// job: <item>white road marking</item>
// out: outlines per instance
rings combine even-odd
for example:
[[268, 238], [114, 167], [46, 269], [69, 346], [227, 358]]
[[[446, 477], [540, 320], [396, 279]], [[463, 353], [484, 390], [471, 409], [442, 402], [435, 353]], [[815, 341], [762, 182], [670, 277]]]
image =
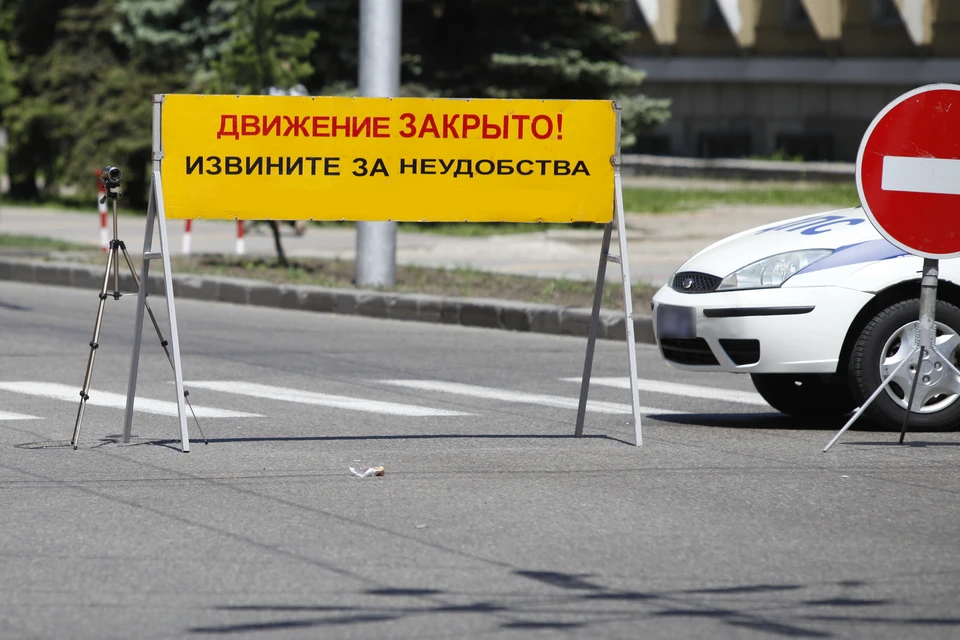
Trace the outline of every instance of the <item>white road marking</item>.
[[950, 159], [885, 156], [883, 162], [881, 189], [887, 191], [894, 191], [954, 195], [960, 195], [960, 160]]
[[[381, 380], [380, 383], [426, 391], [433, 391], [512, 403], [530, 404], [567, 409], [579, 409], [579, 400], [575, 398], [518, 392], [451, 382], [423, 380]], [[632, 413], [631, 405], [587, 400], [587, 410], [602, 413], [628, 415]], [[647, 407], [640, 407], [641, 414], [681, 414], [687, 412]]]
[[0, 411], [0, 421], [7, 420], [20, 420], [43, 419], [39, 417], [30, 415], [14, 413], [10, 412]]
[[[639, 392], [658, 393], [682, 396], [690, 398], [698, 398], [718, 400], [771, 408], [769, 404], [758, 393], [721, 389], [713, 387], [692, 385], [662, 381], [638, 379], [638, 388]], [[629, 390], [629, 377], [591, 377], [591, 385], [597, 385]], [[561, 378], [565, 381], [580, 383], [581, 377]]]
[[184, 384], [192, 388], [205, 389], [310, 405], [316, 405], [358, 411], [391, 415], [420, 417], [437, 416], [464, 416], [472, 414], [447, 410], [359, 398], [326, 394], [295, 389], [238, 381], [189, 381]]
[[[61, 384], [37, 382], [0, 382], [0, 390], [65, 401], [79, 403], [80, 399], [80, 388]], [[177, 403], [172, 401], [164, 401], [141, 397], [136, 397], [133, 410], [154, 414], [174, 417], [178, 415]], [[126, 396], [121, 394], [106, 392], [91, 388], [86, 405], [124, 409], [126, 405]], [[198, 418], [229, 418], [264, 417], [258, 414], [233, 411], [194, 405], [194, 410]]]

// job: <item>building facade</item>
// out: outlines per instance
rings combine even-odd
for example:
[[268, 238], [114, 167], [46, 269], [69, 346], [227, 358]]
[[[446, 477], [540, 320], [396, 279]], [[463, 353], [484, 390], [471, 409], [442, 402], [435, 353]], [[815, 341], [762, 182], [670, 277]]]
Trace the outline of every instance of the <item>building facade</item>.
[[911, 88], [934, 82], [960, 83], [960, 0], [625, 0], [624, 26], [638, 35], [627, 59], [632, 66], [647, 73], [643, 94], [672, 99], [671, 121], [640, 139], [632, 152], [695, 157], [798, 156], [808, 160], [854, 161], [861, 138], [870, 122], [889, 101]]

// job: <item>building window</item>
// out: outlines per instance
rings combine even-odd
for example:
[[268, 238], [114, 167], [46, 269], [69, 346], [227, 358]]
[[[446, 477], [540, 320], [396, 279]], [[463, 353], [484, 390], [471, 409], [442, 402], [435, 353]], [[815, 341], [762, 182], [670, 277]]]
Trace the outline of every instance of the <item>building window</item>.
[[810, 18], [801, 0], [784, 0], [783, 17], [783, 22], [786, 27], [797, 28], [802, 28], [813, 27]]
[[889, 27], [902, 25], [902, 18], [898, 9], [893, 0], [871, 0], [870, 8], [871, 10], [871, 18], [875, 26]]
[[834, 143], [833, 136], [828, 133], [781, 133], [776, 136], [775, 145], [778, 153], [788, 158], [801, 158], [806, 161], [834, 161]]
[[751, 149], [751, 137], [748, 131], [727, 131], [725, 132], [703, 132], [698, 135], [697, 156], [705, 158], [731, 158], [744, 157], [750, 155]]
[[720, 8], [716, 0], [703, 0], [702, 17], [702, 25], [709, 28], [720, 27], [726, 28], [726, 21]]

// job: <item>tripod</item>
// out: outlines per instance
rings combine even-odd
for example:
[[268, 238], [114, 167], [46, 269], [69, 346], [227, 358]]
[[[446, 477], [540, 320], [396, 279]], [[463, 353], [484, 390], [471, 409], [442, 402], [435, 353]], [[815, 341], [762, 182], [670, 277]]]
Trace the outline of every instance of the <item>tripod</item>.
[[[930, 258], [924, 258], [921, 284], [919, 321], [916, 326], [914, 347], [894, 368], [890, 365], [884, 368], [885, 378], [880, 385], [825, 447], [822, 451], [827, 452], [889, 384], [894, 381], [900, 384], [906, 400], [906, 408], [898, 444], [903, 444], [911, 412], [918, 412], [931, 397], [943, 393], [960, 393], [960, 372], [950, 359], [940, 352], [937, 345], [935, 319], [939, 273], [939, 260]], [[909, 366], [910, 374], [899, 375], [905, 364]], [[911, 389], [907, 395], [907, 386]], [[916, 395], [919, 388], [920, 396]]]
[[[119, 262], [119, 252], [123, 256], [138, 290], [142, 285], [123, 241], [118, 238], [117, 202], [122, 193], [120, 187], [121, 171], [114, 167], [105, 167], [101, 173], [100, 179], [106, 188], [106, 192], [101, 201], [109, 200], [112, 206], [113, 237], [109, 244], [103, 282], [99, 295], [99, 305], [92, 339], [89, 344], [90, 350], [82, 388], [80, 392], [80, 403], [71, 442], [74, 450], [78, 448], [82, 420], [86, 403], [89, 398], [89, 393], [96, 353], [99, 347], [99, 341], [106, 300], [111, 296], [118, 301], [122, 295], [119, 290], [120, 275]], [[162, 347], [171, 366], [175, 368], [174, 361], [168, 349], [168, 343], [164, 337], [149, 303], [144, 299], [144, 306], [153, 324]], [[208, 444], [188, 396], [189, 392], [185, 390], [183, 394], [192, 414], [205, 444]], [[112, 293], [107, 293], [112, 269], [114, 287]]]

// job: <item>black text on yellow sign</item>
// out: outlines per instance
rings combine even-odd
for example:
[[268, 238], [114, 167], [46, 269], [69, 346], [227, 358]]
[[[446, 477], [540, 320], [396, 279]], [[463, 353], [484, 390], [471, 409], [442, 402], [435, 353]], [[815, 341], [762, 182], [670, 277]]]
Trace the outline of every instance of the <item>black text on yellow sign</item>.
[[166, 95], [162, 106], [163, 178], [167, 217], [198, 218], [516, 222], [607, 222], [612, 218], [613, 168], [611, 161], [617, 150], [615, 108], [609, 101], [467, 100], [265, 97]]

